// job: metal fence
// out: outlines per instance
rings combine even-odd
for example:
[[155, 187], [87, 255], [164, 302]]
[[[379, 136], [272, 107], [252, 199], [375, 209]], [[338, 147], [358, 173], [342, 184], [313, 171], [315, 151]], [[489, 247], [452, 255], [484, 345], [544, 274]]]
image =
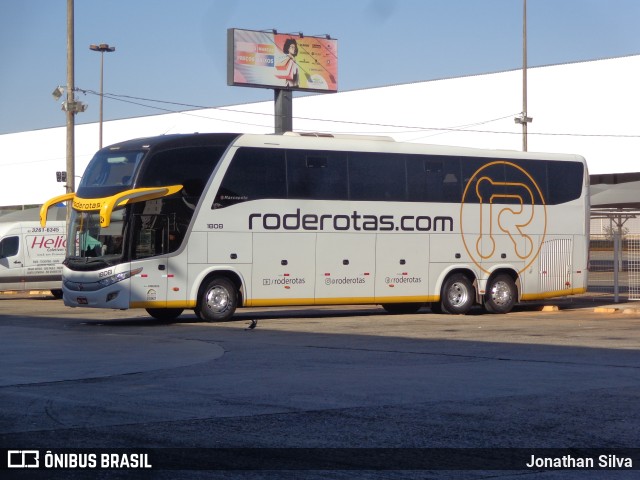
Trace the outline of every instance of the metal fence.
[[590, 234], [590, 257], [588, 291], [596, 293], [610, 293], [616, 296], [622, 294], [628, 295], [628, 300], [640, 300], [640, 234], [628, 234], [620, 235], [616, 233], [612, 235], [606, 234]]
[[628, 266], [629, 297], [630, 300], [640, 300], [640, 234], [627, 235], [629, 261]]

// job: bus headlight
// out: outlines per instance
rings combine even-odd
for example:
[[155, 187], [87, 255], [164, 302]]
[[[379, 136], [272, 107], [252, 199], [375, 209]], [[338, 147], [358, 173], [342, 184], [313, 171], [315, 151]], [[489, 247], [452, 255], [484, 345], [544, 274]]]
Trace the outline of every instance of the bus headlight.
[[103, 278], [98, 282], [102, 288], [107, 287], [136, 275], [142, 271], [142, 267], [134, 270], [130, 271], [121, 272], [111, 276]]

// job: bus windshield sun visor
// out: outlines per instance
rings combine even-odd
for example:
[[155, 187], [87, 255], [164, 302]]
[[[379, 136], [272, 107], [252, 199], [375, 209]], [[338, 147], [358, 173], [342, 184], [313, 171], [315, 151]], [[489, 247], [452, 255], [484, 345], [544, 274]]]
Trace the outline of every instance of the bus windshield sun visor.
[[136, 188], [120, 192], [110, 197], [95, 199], [84, 199], [77, 197], [72, 193], [53, 198], [43, 205], [40, 212], [40, 220], [43, 227], [46, 223], [46, 214], [48, 209], [53, 205], [62, 201], [73, 199], [73, 208], [80, 211], [100, 211], [100, 222], [102, 227], [108, 227], [110, 224], [111, 213], [116, 208], [131, 203], [136, 203], [159, 198], [171, 195], [180, 191], [184, 187], [181, 185], [173, 185], [171, 186]]

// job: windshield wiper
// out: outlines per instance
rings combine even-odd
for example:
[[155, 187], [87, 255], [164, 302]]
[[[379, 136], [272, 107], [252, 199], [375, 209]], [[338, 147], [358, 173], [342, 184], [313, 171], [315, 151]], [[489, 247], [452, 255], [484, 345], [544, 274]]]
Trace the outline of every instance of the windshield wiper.
[[102, 258], [98, 257], [81, 257], [75, 256], [73, 257], [68, 257], [63, 261], [63, 265], [67, 266], [73, 270], [97, 270], [111, 265]]

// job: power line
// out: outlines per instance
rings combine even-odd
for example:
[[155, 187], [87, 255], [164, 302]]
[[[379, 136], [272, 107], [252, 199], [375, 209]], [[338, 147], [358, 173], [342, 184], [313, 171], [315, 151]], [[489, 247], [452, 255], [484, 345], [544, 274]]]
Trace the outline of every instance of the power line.
[[[253, 126], [266, 127], [270, 125], [266, 125], [223, 119], [218, 119], [183, 111], [172, 110], [168, 108], [144, 104], [132, 100], [163, 104], [198, 109], [208, 109], [274, 118], [274, 113], [254, 112], [228, 107], [214, 107], [138, 97], [123, 94], [103, 93], [104, 97], [109, 99], [153, 109], [208, 119]], [[449, 127], [430, 127], [354, 121], [295, 116], [294, 119], [301, 120], [359, 126], [401, 129], [418, 132], [422, 131], [437, 132], [454, 132], [499, 134], [514, 135], [521, 135], [522, 132], [490, 130], [469, 129], [465, 126]], [[640, 134], [636, 135], [628, 134], [601, 134], [579, 133], [545, 132], [528, 132], [528, 135], [608, 138], [640, 138]], [[467, 125], [472, 126], [486, 124], [514, 116], [512, 115]], [[77, 88], [75, 90], [88, 94], [100, 96], [99, 92]], [[415, 140], [425, 137], [419, 137]]]
[[[216, 107], [207, 107], [167, 101], [157, 100], [118, 94], [104, 93], [104, 97], [113, 100], [157, 110], [169, 113], [173, 113], [211, 120], [217, 120], [232, 123], [252, 126], [269, 127], [269, 125], [265, 125], [246, 122], [236, 121], [197, 114], [191, 112], [187, 112], [169, 109], [169, 108], [145, 104], [134, 101], [135, 100], [187, 107], [202, 109], [221, 109]], [[100, 95], [99, 93], [92, 90], [75, 89], [85, 94]], [[273, 114], [262, 114], [265, 115], [273, 116]]]

